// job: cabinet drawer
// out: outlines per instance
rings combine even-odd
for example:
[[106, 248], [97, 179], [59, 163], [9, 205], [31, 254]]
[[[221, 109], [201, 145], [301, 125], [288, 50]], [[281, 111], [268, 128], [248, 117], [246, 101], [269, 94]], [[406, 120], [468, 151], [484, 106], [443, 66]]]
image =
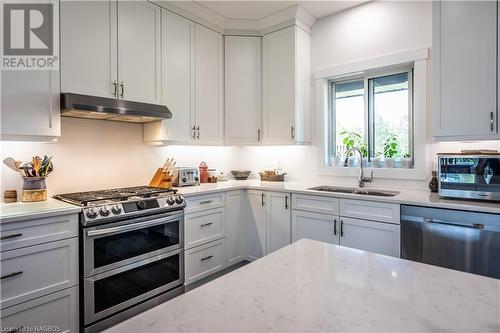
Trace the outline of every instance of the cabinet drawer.
[[219, 208], [186, 215], [185, 220], [185, 247], [187, 249], [224, 237], [225, 237], [225, 208]]
[[225, 267], [225, 239], [221, 239], [186, 251], [185, 260], [186, 270], [186, 285], [217, 272]]
[[47, 332], [78, 332], [79, 325], [78, 318], [78, 287], [73, 287], [49, 295], [2, 310], [1, 320], [2, 328], [12, 332], [36, 332], [35, 327], [42, 328], [47, 327]]
[[350, 217], [363, 219], [397, 224], [400, 224], [400, 208], [399, 204], [393, 204], [378, 202], [359, 200], [352, 200], [340, 199], [340, 215], [346, 217]]
[[211, 194], [192, 197], [187, 197], [186, 200], [187, 205], [185, 209], [186, 214], [205, 210], [215, 208], [221, 207], [225, 206], [225, 195], [224, 191], [219, 193]]
[[304, 195], [292, 195], [292, 208], [298, 210], [309, 211], [319, 213], [329, 214], [334, 215], [339, 215], [339, 199], [335, 198], [322, 196]]
[[5, 251], [38, 244], [74, 237], [78, 236], [78, 222], [79, 224], [78, 214], [71, 214], [39, 219], [33, 219], [24, 221], [8, 223], [3, 224], [0, 233], [0, 250]]
[[2, 253], [1, 264], [1, 270], [2, 282], [0, 287], [1, 293], [0, 308], [4, 308], [73, 286], [78, 284], [78, 238], [72, 238], [64, 240], [23, 248]]

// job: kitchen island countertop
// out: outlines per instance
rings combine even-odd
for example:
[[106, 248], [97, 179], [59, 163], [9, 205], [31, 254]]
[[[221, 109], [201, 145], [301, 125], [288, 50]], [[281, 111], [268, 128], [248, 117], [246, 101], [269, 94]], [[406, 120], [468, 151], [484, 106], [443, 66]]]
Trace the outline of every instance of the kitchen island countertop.
[[141, 332], [303, 332], [345, 331], [370, 332], [430, 332], [441, 331], [464, 332], [500, 332], [500, 280], [470, 274], [310, 240], [301, 240], [200, 287], [127, 320], [109, 329], [106, 333]]

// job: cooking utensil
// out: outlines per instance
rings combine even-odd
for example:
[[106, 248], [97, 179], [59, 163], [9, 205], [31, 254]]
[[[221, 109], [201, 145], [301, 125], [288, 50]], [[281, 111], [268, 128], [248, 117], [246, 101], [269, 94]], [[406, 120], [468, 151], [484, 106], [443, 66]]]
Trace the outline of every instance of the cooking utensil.
[[3, 160], [3, 162], [4, 164], [13, 170], [17, 172], [19, 172], [19, 168], [17, 167], [16, 166], [16, 160], [10, 157], [8, 157]]

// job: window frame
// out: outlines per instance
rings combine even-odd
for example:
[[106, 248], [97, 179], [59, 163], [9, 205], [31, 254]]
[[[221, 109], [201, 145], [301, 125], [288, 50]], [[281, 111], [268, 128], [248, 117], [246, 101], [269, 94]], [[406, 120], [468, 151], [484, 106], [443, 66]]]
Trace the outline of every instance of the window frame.
[[374, 94], [373, 84], [370, 84], [371, 80], [382, 77], [405, 73], [408, 75], [408, 117], [409, 121], [408, 130], [408, 136], [409, 153], [412, 160], [412, 170], [414, 163], [414, 153], [415, 149], [414, 144], [414, 128], [415, 124], [414, 117], [414, 83], [413, 79], [414, 75], [414, 63], [397, 66], [393, 66], [389, 68], [375, 69], [351, 75], [342, 76], [327, 80], [328, 92], [328, 123], [326, 127], [327, 135], [327, 162], [330, 167], [334, 167], [332, 157], [336, 155], [336, 129], [335, 88], [336, 85], [359, 81], [363, 81], [364, 95], [364, 134], [363, 138], [368, 150], [368, 160], [371, 161], [374, 156], [375, 137], [373, 100]]

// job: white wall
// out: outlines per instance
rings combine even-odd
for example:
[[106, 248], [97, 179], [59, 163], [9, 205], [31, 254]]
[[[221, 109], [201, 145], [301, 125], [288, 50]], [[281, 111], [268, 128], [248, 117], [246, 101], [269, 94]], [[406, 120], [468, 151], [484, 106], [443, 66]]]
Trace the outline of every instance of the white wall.
[[[48, 180], [49, 194], [122, 186], [129, 186], [148, 183], [154, 171], [169, 156], [175, 157], [179, 165], [197, 166], [203, 159], [209, 166], [225, 171], [241, 168], [257, 171], [266, 168], [276, 168], [280, 162], [288, 173], [287, 180], [294, 181], [321, 182], [330, 184], [356, 185], [353, 177], [318, 177], [316, 173], [317, 146], [256, 147], [203, 147], [173, 146], [161, 147], [149, 146], [142, 143], [142, 125], [101, 121], [62, 118], [62, 135], [58, 142], [47, 144], [34, 143], [2, 142], [0, 158], [10, 156], [26, 161], [36, 154], [53, 156], [55, 170]], [[383, 2], [377, 1], [367, 3], [332, 16], [318, 20], [312, 31], [311, 40], [311, 70], [315, 70], [344, 63], [417, 48], [431, 46], [431, 2]], [[472, 143], [441, 143], [428, 145], [428, 163], [435, 159], [435, 153], [455, 151], [466, 148], [489, 148], [500, 149], [500, 141]], [[371, 186], [426, 189], [428, 181], [416, 181], [377, 179]], [[19, 176], [2, 164], [1, 171], [1, 190], [12, 188], [20, 189], [22, 183]]]

